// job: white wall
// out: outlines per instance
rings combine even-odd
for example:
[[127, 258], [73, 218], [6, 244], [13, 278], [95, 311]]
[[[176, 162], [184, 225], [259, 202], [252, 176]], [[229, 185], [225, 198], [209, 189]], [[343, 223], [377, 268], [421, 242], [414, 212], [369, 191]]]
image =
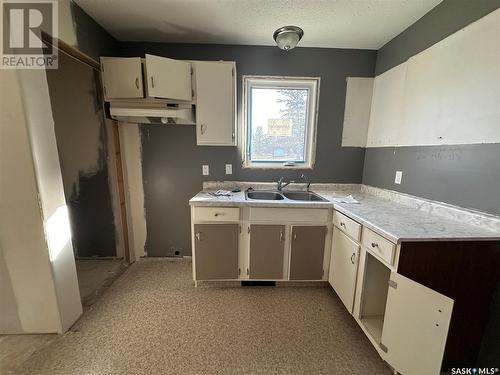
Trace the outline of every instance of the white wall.
[[20, 80], [23, 102], [32, 151], [43, 223], [48, 247], [51, 269], [54, 281], [62, 332], [66, 331], [78, 318], [82, 314], [82, 309], [71, 238], [71, 232], [58, 154], [54, 125], [46, 75], [44, 70], [22, 70], [18, 72]]
[[34, 164], [23, 100], [17, 72], [12, 70], [0, 70], [0, 244], [0, 272], [4, 282], [0, 283], [0, 295], [8, 297], [0, 299], [0, 333], [35, 333], [62, 332], [62, 327], [59, 312], [53, 273], [50, 261], [48, 244], [45, 237]]
[[131, 124], [119, 123], [119, 129], [125, 190], [126, 196], [127, 217], [129, 233], [129, 240], [131, 260], [136, 260], [140, 257], [145, 255], [146, 229], [142, 172], [141, 139], [138, 124]]
[[375, 79], [367, 142], [367, 147], [437, 145], [492, 143], [500, 143], [500, 8], [413, 57], [406, 62], [376, 77]]

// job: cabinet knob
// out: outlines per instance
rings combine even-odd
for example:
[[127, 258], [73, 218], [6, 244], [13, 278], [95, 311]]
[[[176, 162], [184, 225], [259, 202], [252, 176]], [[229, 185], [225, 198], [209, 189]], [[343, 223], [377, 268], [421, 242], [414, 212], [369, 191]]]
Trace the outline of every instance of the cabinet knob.
[[296, 240], [297, 239], [297, 235], [295, 232], [293, 235], [293, 239]]
[[201, 124], [200, 127], [200, 133], [203, 135], [204, 134], [206, 129], [206, 125], [205, 124]]
[[344, 222], [340, 222], [340, 226], [344, 226], [345, 228], [345, 223]]
[[372, 248], [375, 248], [379, 246], [378, 243], [372, 242], [371, 244]]
[[215, 218], [216, 217], [220, 216], [224, 216], [226, 214], [222, 213], [214, 213]]
[[354, 265], [356, 263], [354, 261], [355, 257], [355, 253], [352, 253], [351, 257], [350, 258], [351, 263]]
[[198, 231], [195, 235], [196, 239], [199, 241], [201, 241], [201, 233], [199, 232]]
[[139, 89], [139, 80], [138, 76], [135, 80], [135, 84], [137, 89]]
[[154, 80], [153, 76], [150, 77], [151, 81], [151, 85], [153, 89], [154, 87]]
[[282, 230], [280, 233], [280, 241], [283, 242], [284, 240], [284, 235]]

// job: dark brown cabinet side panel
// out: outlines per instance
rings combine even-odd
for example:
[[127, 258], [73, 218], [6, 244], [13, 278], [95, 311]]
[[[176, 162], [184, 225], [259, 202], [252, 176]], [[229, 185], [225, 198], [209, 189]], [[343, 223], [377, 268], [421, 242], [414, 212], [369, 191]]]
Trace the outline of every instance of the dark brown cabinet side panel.
[[285, 225], [258, 225], [252, 224], [250, 231], [250, 279], [283, 279], [284, 242], [285, 230]]
[[323, 262], [325, 242], [325, 238], [327, 231], [327, 226], [292, 226], [290, 270], [290, 280], [321, 280], [323, 275]]
[[195, 264], [196, 280], [202, 280], [238, 279], [238, 244], [239, 224], [194, 224], [195, 246]]
[[500, 242], [490, 241], [447, 241], [443, 242], [403, 242], [401, 248], [398, 266], [398, 273], [453, 299], [454, 305], [443, 362], [443, 370], [448, 370], [453, 367], [473, 367], [478, 365], [477, 360], [483, 335], [489, 318], [492, 300], [500, 279]]

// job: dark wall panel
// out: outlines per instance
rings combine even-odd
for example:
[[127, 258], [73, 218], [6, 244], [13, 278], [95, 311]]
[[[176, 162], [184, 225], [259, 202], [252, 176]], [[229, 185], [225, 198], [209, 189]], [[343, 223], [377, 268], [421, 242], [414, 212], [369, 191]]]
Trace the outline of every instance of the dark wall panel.
[[47, 70], [47, 78], [58, 151], [65, 195], [71, 222], [73, 247], [76, 256], [116, 256], [115, 228], [108, 174], [108, 160], [107, 139], [98, 72], [86, 65], [60, 51], [59, 56], [59, 68], [55, 70]]
[[386, 44], [377, 52], [376, 76], [402, 63], [412, 56], [422, 51], [443, 39], [500, 7], [500, 0], [444, 0], [420, 19]]
[[[364, 171], [364, 183], [374, 186], [399, 191], [418, 196], [500, 215], [500, 144], [480, 144], [476, 145], [428, 146], [366, 148]], [[394, 183], [396, 170], [404, 171], [401, 186]]]
[[[306, 173], [313, 182], [360, 183], [362, 177], [364, 148], [341, 148], [346, 82], [346, 76], [370, 77], [374, 74], [375, 51], [308, 48], [299, 48], [286, 52], [272, 47], [145, 43], [121, 43], [122, 55], [127, 56], [142, 56], [147, 53], [181, 59], [237, 61], [238, 105], [238, 124], [241, 131], [241, 91], [242, 75], [317, 76], [321, 77], [317, 140], [316, 167]], [[203, 180], [275, 181], [280, 177], [297, 178], [301, 171], [270, 170], [260, 171], [241, 168], [241, 151], [235, 147], [196, 146], [195, 126], [172, 126], [142, 125], [143, 165], [146, 214], [148, 239], [146, 246], [148, 255], [171, 255], [176, 250], [184, 254], [190, 254], [190, 236], [188, 199], [201, 189]], [[201, 164], [210, 164], [210, 176], [201, 176]], [[233, 164], [233, 175], [225, 176], [224, 167], [227, 162]]]

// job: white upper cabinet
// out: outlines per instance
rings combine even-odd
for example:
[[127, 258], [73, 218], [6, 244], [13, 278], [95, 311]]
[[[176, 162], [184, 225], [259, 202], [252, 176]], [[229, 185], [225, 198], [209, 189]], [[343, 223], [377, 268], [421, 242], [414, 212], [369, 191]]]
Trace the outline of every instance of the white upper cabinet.
[[191, 78], [191, 64], [188, 62], [146, 54], [144, 63], [146, 82], [146, 93], [148, 97], [160, 98], [176, 100], [191, 101], [193, 97]]
[[381, 346], [386, 353], [382, 358], [401, 374], [408, 375], [419, 375], [423, 374], [434, 375], [440, 375], [441, 366], [453, 308], [453, 300], [447, 297], [394, 272], [391, 272], [388, 291], [386, 308], [381, 340]]
[[235, 67], [235, 63], [231, 62], [205, 62], [197, 61], [192, 63], [195, 71], [196, 93], [196, 111], [197, 145], [207, 145], [232, 146], [236, 145], [235, 106], [236, 100]]
[[113, 99], [144, 98], [141, 58], [137, 57], [129, 58], [101, 57], [101, 66], [103, 81], [103, 85], [105, 100], [109, 101]]

